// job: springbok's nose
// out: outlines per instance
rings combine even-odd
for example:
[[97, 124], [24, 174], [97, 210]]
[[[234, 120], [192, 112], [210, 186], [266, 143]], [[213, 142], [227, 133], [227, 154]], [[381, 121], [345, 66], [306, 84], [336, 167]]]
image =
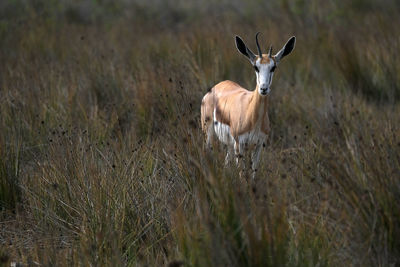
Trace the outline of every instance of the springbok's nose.
[[265, 95], [269, 93], [269, 88], [265, 86], [266, 87], [261, 87], [260, 85], [260, 91], [262, 95]]

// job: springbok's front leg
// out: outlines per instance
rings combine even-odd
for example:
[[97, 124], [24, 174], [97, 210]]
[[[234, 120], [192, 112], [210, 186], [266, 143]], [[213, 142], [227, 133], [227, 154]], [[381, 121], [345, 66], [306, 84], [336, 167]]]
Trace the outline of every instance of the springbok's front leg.
[[228, 166], [232, 159], [233, 151], [233, 150], [231, 146], [227, 146], [227, 153], [225, 159], [225, 167]]
[[237, 141], [235, 141], [234, 146], [234, 150], [236, 161], [237, 167], [238, 165], [240, 177], [244, 177], [243, 176], [245, 170], [244, 153], [243, 149], [243, 145], [242, 145]]
[[262, 146], [261, 144], [257, 144], [256, 148], [255, 149], [252, 154], [251, 160], [252, 164], [251, 169], [252, 167], [252, 179], [254, 182], [256, 174], [258, 170], [258, 168], [257, 170], [259, 164], [260, 158], [260, 154]]

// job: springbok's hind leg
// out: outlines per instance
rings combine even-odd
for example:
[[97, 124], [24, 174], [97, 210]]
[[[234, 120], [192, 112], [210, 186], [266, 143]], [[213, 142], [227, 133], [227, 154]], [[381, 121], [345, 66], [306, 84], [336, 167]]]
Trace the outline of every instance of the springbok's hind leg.
[[206, 147], [210, 152], [212, 149], [212, 145], [214, 137], [214, 129], [212, 123], [208, 123], [207, 127], [206, 130], [207, 128], [206, 135]]

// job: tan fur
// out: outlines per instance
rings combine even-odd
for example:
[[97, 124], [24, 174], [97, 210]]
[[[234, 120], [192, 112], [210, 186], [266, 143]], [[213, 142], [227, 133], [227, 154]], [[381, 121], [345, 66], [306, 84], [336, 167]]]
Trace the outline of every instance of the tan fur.
[[[262, 64], [269, 64], [270, 60], [272, 59], [276, 65], [276, 60], [274, 56], [273, 56], [270, 58], [267, 54], [263, 54], [260, 62]], [[259, 59], [259, 56], [257, 56], [257, 59]]]
[[[264, 54], [263, 55], [260, 62], [262, 64], [269, 64], [270, 60], [271, 59], [267, 56], [269, 55]], [[257, 60], [261, 57], [257, 56]]]
[[268, 106], [268, 96], [261, 96], [258, 92], [257, 88], [253, 91], [249, 91], [234, 82], [228, 80], [219, 83], [213, 87], [211, 91], [204, 96], [201, 109], [201, 119], [203, 131], [207, 134], [207, 131], [213, 122], [213, 112], [216, 108], [216, 119], [220, 122], [230, 126], [231, 134], [237, 142], [238, 136], [239, 136], [252, 130], [258, 122], [261, 122], [261, 131], [268, 135], [270, 130], [269, 121], [267, 110]]

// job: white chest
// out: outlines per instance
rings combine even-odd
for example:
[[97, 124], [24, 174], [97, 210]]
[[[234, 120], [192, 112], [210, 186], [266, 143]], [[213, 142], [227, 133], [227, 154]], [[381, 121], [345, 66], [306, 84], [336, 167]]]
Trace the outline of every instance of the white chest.
[[266, 141], [267, 135], [260, 130], [260, 127], [258, 127], [247, 133], [243, 134], [239, 136], [239, 142], [240, 144], [255, 145], [259, 145]]

